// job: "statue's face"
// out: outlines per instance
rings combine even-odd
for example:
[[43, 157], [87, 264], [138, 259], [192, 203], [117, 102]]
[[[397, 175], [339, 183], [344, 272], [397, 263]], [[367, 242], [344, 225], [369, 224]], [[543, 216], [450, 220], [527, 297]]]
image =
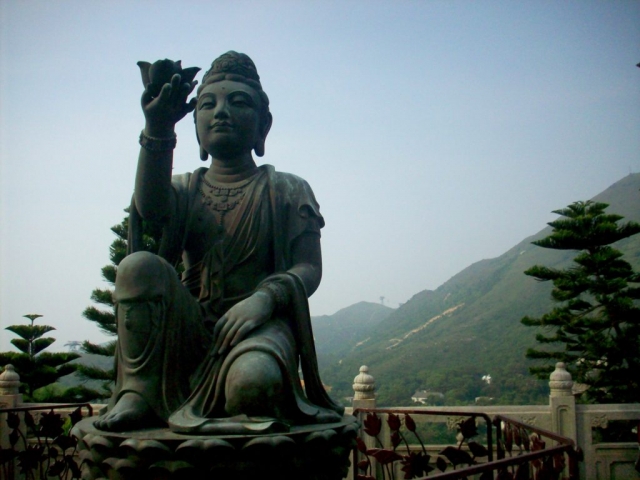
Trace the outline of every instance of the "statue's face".
[[205, 86], [198, 96], [196, 120], [196, 126], [201, 146], [215, 158], [232, 158], [251, 152], [260, 136], [260, 113], [261, 100], [258, 93], [254, 89], [243, 83], [227, 80], [223, 80]]

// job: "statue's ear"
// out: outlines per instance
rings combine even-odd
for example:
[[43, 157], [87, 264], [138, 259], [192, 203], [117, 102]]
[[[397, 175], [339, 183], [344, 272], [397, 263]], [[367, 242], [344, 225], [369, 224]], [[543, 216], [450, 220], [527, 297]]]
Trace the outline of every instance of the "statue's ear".
[[264, 156], [265, 152], [265, 144], [266, 138], [269, 132], [272, 125], [273, 117], [272, 119], [272, 114], [268, 111], [267, 117], [262, 129], [260, 137], [256, 142], [254, 146], [254, 150], [257, 156], [260, 157]]
[[[197, 124], [196, 126], [196, 138], [200, 147], [199, 148], [200, 159], [203, 161], [207, 161], [208, 159], [209, 154], [208, 153], [203, 147], [200, 143], [199, 134], [198, 136], [197, 128]], [[195, 110], [194, 113], [194, 123], [196, 123], [196, 119]]]

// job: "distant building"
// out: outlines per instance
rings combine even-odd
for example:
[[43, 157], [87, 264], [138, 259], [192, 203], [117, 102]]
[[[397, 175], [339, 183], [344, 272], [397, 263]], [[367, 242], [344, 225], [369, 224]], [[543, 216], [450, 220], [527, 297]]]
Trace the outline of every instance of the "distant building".
[[414, 403], [419, 403], [424, 405], [440, 401], [440, 402], [444, 400], [444, 394], [440, 392], [431, 391], [427, 390], [418, 390], [413, 394], [411, 398]]

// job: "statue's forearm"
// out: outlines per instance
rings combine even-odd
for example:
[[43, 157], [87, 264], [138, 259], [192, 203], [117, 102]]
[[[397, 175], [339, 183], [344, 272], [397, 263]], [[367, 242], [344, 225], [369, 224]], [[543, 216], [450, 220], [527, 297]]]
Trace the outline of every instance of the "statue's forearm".
[[170, 208], [171, 176], [172, 171], [173, 149], [166, 146], [166, 139], [171, 138], [171, 134], [163, 133], [162, 137], [154, 132], [153, 136], [147, 133], [148, 138], [163, 140], [153, 145], [153, 139], [149, 143], [152, 148], [143, 146], [140, 150], [135, 185], [135, 202], [139, 213], [144, 219], [159, 222], [164, 220], [169, 216]]
[[312, 295], [318, 287], [320, 283], [322, 275], [322, 264], [320, 240], [320, 235], [316, 233], [305, 233], [294, 242], [292, 254], [293, 266], [288, 270], [292, 273], [296, 274], [302, 281], [305, 287], [308, 296]]
[[297, 275], [302, 281], [305, 286], [305, 289], [308, 296], [311, 296], [319, 286], [322, 274], [322, 270], [321, 265], [315, 265], [306, 263], [294, 265], [289, 271]]

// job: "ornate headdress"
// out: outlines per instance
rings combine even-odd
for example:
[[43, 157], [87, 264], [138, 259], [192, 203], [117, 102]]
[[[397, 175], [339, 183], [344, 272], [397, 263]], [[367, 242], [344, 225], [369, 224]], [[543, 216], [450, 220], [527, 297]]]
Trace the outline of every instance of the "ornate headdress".
[[230, 50], [213, 61], [211, 66], [202, 79], [202, 83], [198, 90], [198, 95], [207, 84], [225, 80], [230, 80], [244, 83], [256, 90], [260, 96], [266, 113], [269, 109], [269, 100], [260, 83], [260, 77], [254, 63], [248, 55]]
[[[205, 86], [218, 81], [227, 80], [244, 83], [252, 88], [259, 94], [261, 101], [259, 112], [262, 128], [265, 138], [271, 124], [271, 116], [269, 110], [269, 98], [263, 90], [255, 64], [247, 54], [229, 51], [213, 61], [210, 68], [203, 77], [202, 82], [197, 91], [198, 97]], [[253, 148], [258, 156], [264, 156], [264, 138], [262, 138], [258, 145]], [[200, 151], [200, 156], [203, 161], [208, 158], [208, 154], [201, 146]], [[194, 111], [194, 121], [196, 120], [197, 112], [197, 107]], [[198, 143], [201, 143], [198, 137]]]

